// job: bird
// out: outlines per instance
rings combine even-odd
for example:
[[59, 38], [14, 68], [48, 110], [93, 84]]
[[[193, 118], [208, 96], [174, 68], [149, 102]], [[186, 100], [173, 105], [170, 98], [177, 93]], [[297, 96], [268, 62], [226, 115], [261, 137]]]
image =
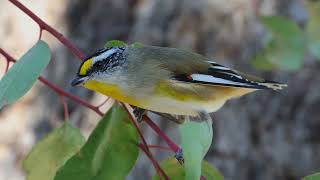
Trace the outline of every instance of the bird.
[[252, 76], [222, 65], [200, 54], [183, 49], [145, 45], [134, 46], [130, 45], [120, 45], [100, 49], [84, 59], [79, 68], [76, 77], [72, 80], [71, 85], [76, 86], [80, 85], [86, 88], [100, 93], [113, 98], [121, 102], [127, 103], [137, 108], [137, 114], [142, 113], [146, 110], [154, 112], [180, 116], [199, 117], [199, 114], [216, 112], [230, 99], [239, 97], [258, 90], [280, 90], [287, 86], [286, 84], [275, 82]]

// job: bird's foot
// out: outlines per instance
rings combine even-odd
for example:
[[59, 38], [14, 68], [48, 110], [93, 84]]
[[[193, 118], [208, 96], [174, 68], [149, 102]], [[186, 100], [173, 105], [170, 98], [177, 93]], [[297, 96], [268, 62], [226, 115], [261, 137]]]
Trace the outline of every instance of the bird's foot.
[[184, 164], [183, 151], [184, 150], [180, 149], [176, 152], [175, 151], [175, 156], [174, 156], [182, 166]]
[[199, 122], [209, 121], [212, 120], [212, 119], [209, 113], [205, 111], [198, 111], [198, 116], [191, 116], [188, 118], [192, 121]]
[[142, 122], [144, 114], [146, 113], [146, 110], [138, 107], [134, 107], [133, 110], [133, 112], [135, 116], [137, 121], [140, 123]]

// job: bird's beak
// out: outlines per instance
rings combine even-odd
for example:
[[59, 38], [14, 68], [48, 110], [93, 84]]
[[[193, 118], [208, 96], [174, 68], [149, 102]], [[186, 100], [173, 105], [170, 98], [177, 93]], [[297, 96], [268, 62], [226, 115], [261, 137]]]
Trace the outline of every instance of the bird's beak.
[[78, 76], [74, 78], [71, 83], [72, 86], [76, 86], [81, 84], [88, 80], [88, 77], [80, 77]]

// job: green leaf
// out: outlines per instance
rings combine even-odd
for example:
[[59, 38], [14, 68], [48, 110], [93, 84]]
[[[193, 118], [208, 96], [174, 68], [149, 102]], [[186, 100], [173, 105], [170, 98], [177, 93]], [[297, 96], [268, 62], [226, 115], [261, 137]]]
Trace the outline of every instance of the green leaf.
[[104, 47], [106, 48], [119, 47], [125, 47], [128, 45], [124, 42], [119, 40], [111, 40], [107, 42]]
[[202, 175], [208, 180], [223, 180], [224, 178], [220, 172], [208, 162], [207, 161], [203, 161], [202, 166]]
[[320, 16], [320, 3], [319, 1], [315, 1], [309, 2], [311, 1], [306, 1], [307, 7], [309, 11], [310, 17], [309, 15], [309, 20], [307, 26], [307, 32], [308, 44], [308, 48], [311, 54], [318, 58], [320, 60]]
[[303, 180], [320, 180], [320, 172], [304, 177]]
[[33, 85], [37, 79], [48, 64], [51, 58], [51, 54], [50, 50], [48, 46], [45, 42], [40, 40], [25, 54], [11, 67], [4, 77], [0, 80], [0, 110], [4, 105], [12, 103], [24, 95]]
[[252, 65], [258, 69], [265, 70], [271, 70], [275, 68], [276, 66], [276, 65], [270, 62], [269, 62], [264, 53], [259, 53], [261, 54], [257, 54], [257, 55], [253, 61], [252, 60]]
[[52, 132], [45, 138], [36, 144], [28, 155], [23, 162], [23, 167], [28, 174], [27, 179], [30, 180], [53, 180], [57, 170], [74, 154], [79, 151], [82, 146], [85, 142], [85, 139], [77, 128], [73, 128], [69, 123], [64, 123], [61, 127], [56, 129]]
[[68, 180], [72, 179], [81, 180], [115, 180], [124, 179], [130, 171], [136, 162], [139, 152], [138, 146], [136, 145], [138, 142], [138, 135], [136, 130], [129, 119], [128, 115], [119, 104], [115, 104], [103, 118], [92, 133], [87, 142], [82, 148], [79, 153], [73, 156], [56, 174], [55, 180]]
[[139, 48], [143, 47], [143, 44], [139, 42], [136, 42], [130, 45], [134, 48]]
[[[181, 180], [185, 179], [185, 170], [182, 165], [180, 165], [178, 161], [174, 158], [170, 158], [162, 162], [161, 165], [162, 168], [165, 172], [170, 178], [171, 179], [177, 180]], [[208, 180], [222, 180], [224, 179], [220, 172], [214, 167], [209, 164], [208, 162], [204, 160], [202, 163], [202, 168], [201, 166], [202, 172], [202, 176], [203, 176]], [[160, 177], [157, 175], [156, 174], [153, 178], [153, 180], [160, 180]]]
[[266, 47], [263, 52], [259, 53], [253, 61], [253, 65], [258, 68], [268, 70], [275, 67], [286, 70], [295, 70], [299, 69], [302, 65], [305, 51], [305, 40], [303, 32], [298, 26], [295, 22], [286, 18], [279, 16], [272, 16], [270, 17], [263, 17], [261, 20], [268, 30], [269, 30], [268, 39], [263, 41], [266, 43]]
[[180, 126], [180, 131], [182, 144], [183, 154], [185, 162], [184, 166], [186, 171], [186, 180], [190, 180], [199, 179], [201, 175], [201, 167], [202, 161], [207, 152], [210, 147], [213, 138], [212, 121], [210, 117], [205, 120], [201, 122], [188, 121]]

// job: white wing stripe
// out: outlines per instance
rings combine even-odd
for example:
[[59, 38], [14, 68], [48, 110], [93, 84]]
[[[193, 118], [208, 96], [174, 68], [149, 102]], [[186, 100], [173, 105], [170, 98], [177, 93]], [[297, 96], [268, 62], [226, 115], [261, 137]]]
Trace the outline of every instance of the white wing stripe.
[[193, 80], [198, 81], [213, 83], [221, 84], [234, 85], [239, 85], [246, 86], [250, 87], [252, 85], [244, 83], [236, 82], [229, 80], [224, 79], [215, 77], [210, 75], [200, 74], [192, 74], [191, 76]]
[[231, 76], [232, 77], [233, 76], [238, 78], [239, 79], [243, 79], [241, 76], [236, 74], [227, 72], [223, 72], [223, 74], [227, 74]]
[[211, 64], [218, 64], [214, 61], [209, 61], [211, 60], [207, 61], [208, 62]]

